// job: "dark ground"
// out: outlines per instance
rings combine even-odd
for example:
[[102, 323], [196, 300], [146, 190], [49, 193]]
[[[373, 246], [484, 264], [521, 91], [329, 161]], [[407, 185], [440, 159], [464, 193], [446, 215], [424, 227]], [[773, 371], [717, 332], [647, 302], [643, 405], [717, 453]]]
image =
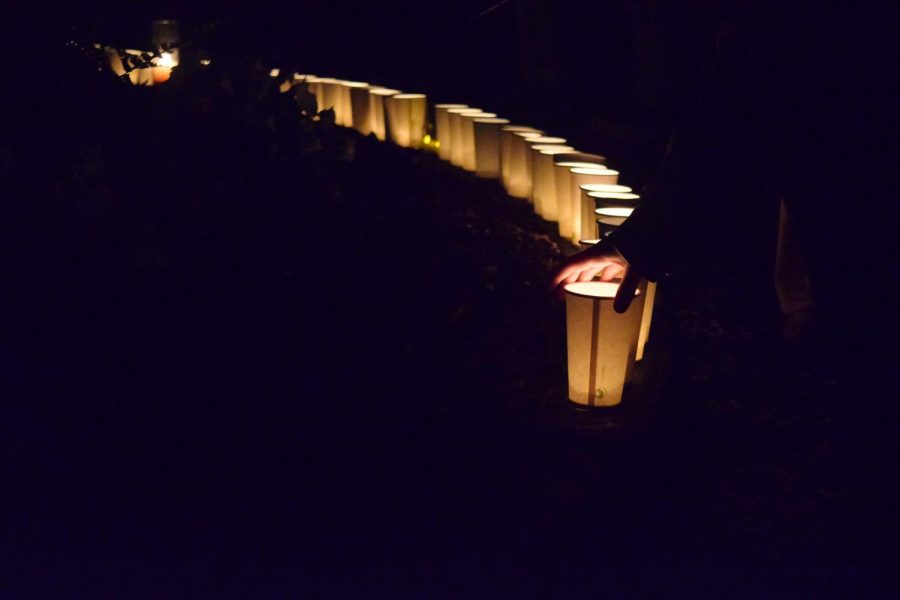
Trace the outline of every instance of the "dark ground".
[[[154, 268], [85, 267], [18, 323], [7, 323], [3, 372], [11, 381], [3, 405], [4, 529], [2, 595], [6, 597], [653, 597], [779, 597], [868, 596], [891, 585], [895, 523], [891, 433], [878, 392], [862, 391], [827, 371], [826, 353], [801, 353], [781, 341], [767, 282], [739, 274], [663, 284], [648, 358], [622, 407], [590, 414], [566, 406], [564, 307], [545, 288], [561, 252], [572, 251], [523, 203], [506, 197], [495, 182], [477, 180], [429, 156], [362, 139], [327, 207], [312, 211], [276, 201], [238, 204], [224, 223], [191, 223], [188, 211], [173, 214], [164, 265]], [[297, 199], [322, 200], [297, 182]]]

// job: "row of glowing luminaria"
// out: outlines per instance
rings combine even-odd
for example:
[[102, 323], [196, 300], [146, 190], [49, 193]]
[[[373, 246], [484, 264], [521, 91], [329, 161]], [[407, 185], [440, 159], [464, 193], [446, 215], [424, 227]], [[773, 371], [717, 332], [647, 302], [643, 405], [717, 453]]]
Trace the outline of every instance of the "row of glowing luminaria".
[[[608, 168], [604, 156], [577, 151], [562, 138], [549, 136], [533, 127], [514, 125], [490, 112], [460, 104], [438, 104], [433, 106], [435, 136], [426, 135], [429, 109], [426, 96], [352, 81], [296, 74], [294, 80], [315, 95], [320, 109], [334, 109], [336, 123], [406, 148], [435, 149], [440, 158], [481, 178], [499, 179], [509, 195], [529, 202], [540, 217], [558, 224], [560, 236], [583, 245], [595, 244], [626, 220], [641, 199], [629, 188], [618, 183], [619, 172]], [[642, 360], [649, 333], [655, 295], [655, 283], [643, 282], [630, 309], [621, 315], [611, 308], [619, 283], [594, 281], [566, 285], [568, 346], [569, 400], [579, 405], [593, 407], [619, 405], [626, 384], [632, 379], [635, 361]]]

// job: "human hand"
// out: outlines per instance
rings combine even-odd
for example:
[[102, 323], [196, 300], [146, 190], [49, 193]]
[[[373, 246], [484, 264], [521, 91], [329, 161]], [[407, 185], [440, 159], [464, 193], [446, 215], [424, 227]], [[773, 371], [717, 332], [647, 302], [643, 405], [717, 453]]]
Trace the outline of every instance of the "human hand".
[[641, 277], [629, 264], [627, 260], [609, 243], [604, 241], [581, 252], [567, 258], [554, 274], [552, 288], [561, 294], [564, 286], [570, 283], [591, 281], [599, 275], [601, 281], [611, 281], [621, 274], [622, 279], [613, 304], [615, 311], [623, 314], [629, 307], [635, 296], [635, 292], [640, 281]]

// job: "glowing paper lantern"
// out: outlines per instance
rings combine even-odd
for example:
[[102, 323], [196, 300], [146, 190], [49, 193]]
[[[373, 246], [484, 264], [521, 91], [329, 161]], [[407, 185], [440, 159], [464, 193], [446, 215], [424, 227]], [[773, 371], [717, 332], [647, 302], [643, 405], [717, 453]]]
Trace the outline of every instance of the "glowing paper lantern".
[[436, 129], [435, 133], [439, 142], [438, 151], [438, 155], [442, 160], [449, 161], [451, 149], [453, 145], [453, 132], [450, 125], [449, 116], [447, 111], [451, 109], [468, 109], [469, 107], [463, 104], [439, 104], [434, 106], [435, 112], [435, 125]]
[[596, 209], [608, 207], [634, 207], [638, 205], [640, 196], [633, 193], [631, 188], [627, 186], [604, 184], [587, 184], [580, 186], [580, 199], [579, 203], [581, 228], [579, 234], [579, 238], [590, 238], [596, 236]]
[[320, 78], [318, 81], [321, 91], [321, 101], [319, 104], [319, 111], [331, 109], [335, 111], [335, 122], [339, 124], [338, 118], [341, 108], [341, 101], [342, 103], [340, 84], [338, 80], [331, 78]]
[[528, 174], [529, 142], [539, 140], [563, 140], [559, 142], [539, 142], [543, 143], [556, 143], [561, 144], [566, 141], [562, 138], [545, 138], [543, 135], [527, 132], [512, 132], [512, 136], [508, 155], [509, 163], [506, 187], [507, 193], [515, 198], [530, 199], [530, 182]]
[[344, 100], [346, 112], [345, 119], [347, 126], [352, 127], [364, 135], [368, 135], [371, 131], [371, 120], [369, 116], [369, 84], [362, 82], [352, 82], [346, 81], [341, 83], [346, 96]]
[[497, 118], [497, 114], [476, 110], [459, 113], [458, 117], [462, 138], [463, 157], [462, 168], [467, 171], [471, 172], [475, 172], [476, 168], [476, 155], [474, 127], [474, 120], [477, 118]]
[[558, 212], [558, 220], [560, 236], [564, 238], [572, 238], [575, 232], [573, 228], [573, 217], [572, 212], [573, 208], [571, 199], [573, 183], [571, 169], [576, 168], [603, 168], [600, 163], [558, 160], [569, 155], [562, 154], [554, 156], [554, 179], [556, 190], [556, 201]]
[[571, 216], [571, 228], [570, 239], [577, 243], [578, 239], [586, 236], [581, 236], [581, 191], [580, 186], [587, 184], [617, 184], [619, 171], [603, 168], [594, 168], [576, 167], [568, 169], [570, 181], [569, 188], [569, 197]]
[[[546, 136], [542, 136], [536, 137], [531, 137], [523, 139], [519, 144], [524, 151], [522, 162], [524, 168], [521, 172], [522, 174], [518, 181], [519, 188], [529, 202], [533, 203], [532, 191], [533, 183], [532, 163], [533, 155], [533, 148], [536, 146], [562, 146], [567, 142], [566, 138]], [[512, 164], [514, 170], [517, 164], [515, 159]], [[513, 186], [517, 185], [514, 180]]]
[[[151, 41], [156, 51], [163, 51], [167, 46], [178, 44], [179, 38], [179, 28], [176, 20], [167, 19], [153, 21], [152, 28]], [[178, 66], [180, 59], [179, 48], [175, 47], [167, 50], [170, 55], [171, 53], [172, 66]]]
[[447, 109], [447, 117], [450, 134], [449, 138], [450, 144], [448, 150], [450, 163], [455, 166], [462, 167], [465, 161], [465, 156], [464, 137], [461, 116], [464, 113], [482, 113], [481, 109], [467, 107], [465, 108], [455, 108]]
[[509, 179], [513, 139], [514, 134], [519, 133], [527, 133], [532, 134], [532, 137], [538, 137], [544, 133], [532, 127], [524, 126], [510, 126], [501, 127], [500, 140], [501, 179], [505, 188], [509, 189]]
[[417, 148], [421, 146], [425, 130], [427, 111], [427, 97], [423, 94], [397, 94], [389, 97], [387, 104], [389, 118], [388, 129], [392, 140], [400, 146], [410, 148]]
[[[553, 155], [574, 151], [571, 146], [548, 144], [535, 144], [530, 146], [531, 200], [537, 214], [548, 220], [554, 221], [558, 218], [555, 200], [555, 183], [553, 179]], [[549, 205], [552, 200], [552, 206]]]
[[152, 69], [153, 73], [153, 79], [155, 84], [160, 84], [169, 80], [172, 70], [177, 65], [172, 54], [168, 52], [163, 52], [160, 57], [154, 60], [155, 65]]
[[371, 130], [380, 141], [386, 141], [387, 137], [387, 120], [388, 122], [386, 99], [401, 93], [400, 91], [387, 88], [369, 88], [369, 114], [371, 121]]
[[473, 118], [473, 125], [475, 140], [475, 175], [484, 178], [500, 178], [500, 131], [503, 126], [508, 125], [509, 121], [501, 118]]
[[576, 404], [588, 407], [614, 406], [621, 402], [625, 383], [629, 378], [635, 357], [641, 314], [641, 301], [640, 292], [625, 314], [617, 314], [613, 308], [613, 300], [619, 287], [619, 283], [607, 282], [582, 282], [565, 285], [567, 323], [568, 379], [569, 399]]

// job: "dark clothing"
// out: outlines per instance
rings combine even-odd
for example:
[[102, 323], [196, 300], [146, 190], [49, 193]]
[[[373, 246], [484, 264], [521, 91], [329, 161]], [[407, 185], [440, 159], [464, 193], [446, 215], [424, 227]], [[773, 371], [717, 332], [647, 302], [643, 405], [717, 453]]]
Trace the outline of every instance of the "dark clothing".
[[610, 239], [634, 268], [652, 280], [690, 268], [736, 244], [754, 242], [743, 237], [748, 219], [771, 219], [783, 197], [797, 225], [808, 262], [817, 306], [834, 315], [856, 305], [852, 294], [863, 285], [872, 301], [886, 306], [899, 279], [895, 258], [897, 185], [895, 181], [898, 96], [897, 8], [893, 2], [865, 1], [837, 5], [806, 1], [752, 1], [736, 4], [722, 24], [717, 62], [690, 122], [675, 135], [655, 180], [644, 190], [643, 204]]

